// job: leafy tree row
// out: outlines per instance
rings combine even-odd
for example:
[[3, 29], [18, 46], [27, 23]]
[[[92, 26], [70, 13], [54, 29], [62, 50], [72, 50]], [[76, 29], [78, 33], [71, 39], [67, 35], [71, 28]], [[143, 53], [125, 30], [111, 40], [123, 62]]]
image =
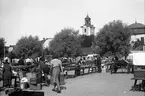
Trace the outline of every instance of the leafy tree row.
[[[18, 56], [22, 56], [27, 57], [31, 56], [35, 54], [38, 55], [42, 55], [42, 52], [51, 54], [54, 56], [64, 57], [62, 56], [71, 57], [81, 55], [81, 48], [84, 47], [90, 47], [93, 45], [94, 50], [95, 50], [94, 52], [99, 54], [102, 56], [106, 55], [107, 56], [113, 55], [118, 56], [126, 56], [129, 54], [131, 46], [130, 45], [131, 33], [126, 24], [122, 23], [122, 21], [118, 20], [117, 21], [113, 21], [108, 23], [109, 24], [104, 25], [102, 29], [98, 32], [97, 33], [95, 37], [93, 35], [91, 36], [79, 35], [79, 31], [75, 30], [71, 28], [65, 28], [55, 35], [53, 39], [49, 44], [49, 48], [44, 50], [42, 46], [43, 44], [42, 40], [38, 40], [40, 39], [36, 36], [35, 37], [31, 36], [27, 37], [23, 37], [19, 40], [18, 41], [14, 49], [14, 53]], [[0, 50], [3, 50], [3, 44], [0, 44]], [[3, 39], [0, 39], [1, 40], [0, 43], [3, 42]], [[2, 51], [0, 51], [1, 53], [2, 54]], [[0, 55], [1, 56], [3, 56], [4, 55]]]
[[[81, 38], [78, 38], [78, 35], [73, 35], [78, 41], [71, 41], [70, 35], [68, 34], [73, 34], [73, 30], [69, 29], [65, 29], [60, 32], [60, 33], [55, 36], [53, 41], [50, 43], [50, 47], [52, 51], [59, 56], [63, 56], [68, 55], [66, 56], [71, 56], [71, 54], [77, 53], [79, 52], [75, 50], [72, 48], [67, 46], [71, 46], [75, 47], [80, 50], [80, 43], [77, 43], [80, 41], [82, 45], [85, 45], [81, 47], [90, 47], [92, 45], [93, 39], [95, 42], [94, 47], [95, 53], [97, 53], [101, 55], [102, 56], [104, 55], [109, 56], [113, 55], [114, 56], [127, 56], [130, 52], [131, 46], [130, 44], [131, 34], [130, 30], [126, 24], [122, 23], [122, 21], [118, 20], [117, 21], [113, 21], [108, 23], [109, 24], [104, 25], [104, 27], [96, 34], [95, 38], [92, 36], [88, 36], [88, 37], [84, 35], [80, 36], [79, 37]], [[73, 42], [74, 43], [69, 43], [69, 42]], [[79, 44], [79, 47], [76, 46], [78, 46]], [[81, 54], [80, 52], [79, 54]], [[70, 51], [67, 51], [68, 50]]]
[[78, 31], [73, 30], [75, 29], [67, 28], [63, 28], [65, 29], [61, 30], [61, 32], [55, 35], [53, 40], [51, 41], [49, 47], [50, 45], [50, 50], [52, 53], [54, 55], [58, 57], [58, 56], [61, 57], [66, 56], [64, 57], [69, 57], [76, 56], [80, 54], [81, 42], [79, 41], [81, 41], [79, 37]]
[[92, 45], [92, 43], [94, 39], [94, 35], [86, 36], [88, 35], [82, 35], [80, 36], [81, 42], [81, 46], [84, 47], [91, 47]]
[[130, 30], [126, 24], [122, 23], [122, 21], [118, 20], [119, 21], [114, 21], [107, 24], [100, 30], [100, 33], [99, 31], [95, 39], [96, 43], [96, 45], [100, 47], [101, 49], [99, 53], [99, 54], [104, 55], [111, 56], [109, 55], [118, 56], [127, 56], [130, 52], [131, 46], [130, 44], [131, 34]]
[[14, 52], [17, 56], [22, 57], [26, 57], [24, 58], [30, 57], [34, 55], [40, 56], [42, 52], [43, 48], [42, 43], [37, 36], [34, 36], [34, 37], [30, 35], [29, 37], [23, 37], [19, 40], [18, 41], [16, 44], [15, 49], [14, 47]]

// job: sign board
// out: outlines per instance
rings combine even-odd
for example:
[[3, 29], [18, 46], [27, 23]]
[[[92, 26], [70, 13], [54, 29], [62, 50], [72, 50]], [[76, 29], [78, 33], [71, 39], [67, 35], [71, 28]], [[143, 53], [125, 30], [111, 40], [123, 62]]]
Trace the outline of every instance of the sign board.
[[144, 65], [145, 67], [145, 52], [135, 52], [137, 53], [133, 53], [133, 65], [137, 65], [140, 66]]

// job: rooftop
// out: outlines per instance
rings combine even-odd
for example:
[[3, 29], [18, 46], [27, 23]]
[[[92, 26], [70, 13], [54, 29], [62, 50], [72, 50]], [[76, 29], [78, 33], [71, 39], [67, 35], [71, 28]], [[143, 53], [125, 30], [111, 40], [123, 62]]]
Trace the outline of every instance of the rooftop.
[[136, 23], [134, 23], [128, 26], [130, 27], [128, 28], [135, 29], [138, 28], [136, 29], [141, 28], [145, 28], [145, 25], [140, 23], [134, 22]]
[[132, 35], [134, 35], [145, 34], [145, 25], [140, 23], [134, 22], [136, 23], [134, 23], [130, 25], [129, 26], [130, 29], [132, 29]]

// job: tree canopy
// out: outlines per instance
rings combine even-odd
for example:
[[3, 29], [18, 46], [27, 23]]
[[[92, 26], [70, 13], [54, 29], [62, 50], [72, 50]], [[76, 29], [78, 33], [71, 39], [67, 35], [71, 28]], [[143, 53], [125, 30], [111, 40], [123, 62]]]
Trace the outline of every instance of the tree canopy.
[[4, 45], [5, 41], [4, 38], [0, 38], [0, 58], [4, 57]]
[[70, 56], [69, 57], [78, 55], [80, 54], [80, 50], [81, 46], [80, 39], [78, 33], [78, 31], [73, 30], [75, 29], [69, 28], [66, 28], [62, 29], [59, 33], [54, 36], [54, 38], [49, 44], [50, 49], [54, 56], [58, 56], [61, 57], [66, 56], [66, 57]]
[[144, 41], [142, 40], [137, 39], [136, 41], [133, 41], [132, 50], [141, 51], [143, 51]]
[[92, 45], [92, 44], [94, 37], [93, 35], [88, 36], [86, 35], [82, 35], [80, 36], [81, 42], [82, 47], [91, 47]]
[[14, 51], [18, 57], [19, 56], [27, 57], [31, 56], [35, 54], [36, 56], [36, 54], [39, 55], [41, 54], [43, 48], [42, 43], [37, 36], [34, 36], [34, 37], [30, 35], [31, 36], [25, 37], [23, 37], [19, 40], [18, 41], [16, 44], [15, 49], [14, 47]]
[[131, 44], [130, 46], [131, 33], [127, 25], [123, 23], [121, 22], [123, 21], [118, 20], [116, 21], [114, 21], [109, 23], [105, 25], [104, 26], [97, 34], [95, 41], [96, 45], [100, 47], [101, 49], [100, 54], [103, 55], [107, 55], [105, 54], [109, 55], [122, 56], [126, 56], [128, 55], [130, 51], [130, 48]]

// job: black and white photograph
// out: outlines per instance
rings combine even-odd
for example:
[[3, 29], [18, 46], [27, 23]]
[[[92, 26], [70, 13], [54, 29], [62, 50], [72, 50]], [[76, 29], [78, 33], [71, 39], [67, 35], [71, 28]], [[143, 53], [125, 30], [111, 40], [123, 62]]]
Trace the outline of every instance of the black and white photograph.
[[0, 96], [145, 96], [145, 0], [0, 0]]

